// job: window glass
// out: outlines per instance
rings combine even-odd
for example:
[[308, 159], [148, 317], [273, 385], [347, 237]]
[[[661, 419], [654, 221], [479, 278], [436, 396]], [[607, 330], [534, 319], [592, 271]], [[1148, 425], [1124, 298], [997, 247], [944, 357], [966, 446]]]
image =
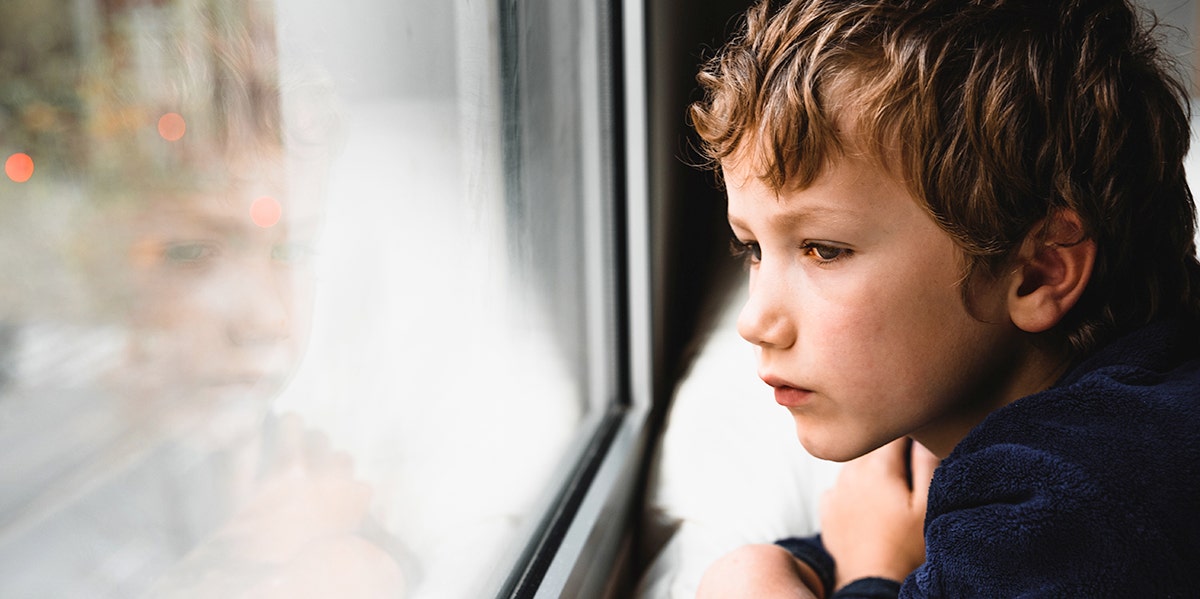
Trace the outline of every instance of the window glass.
[[317, 596], [475, 597], [497, 587], [537, 528], [606, 404], [615, 396], [613, 246], [605, 47], [595, 6], [583, 1], [520, 10], [509, 2], [356, 0], [335, 4], [313, 0], [50, 0], [0, 4], [0, 271], [7, 283], [0, 287], [0, 596]]

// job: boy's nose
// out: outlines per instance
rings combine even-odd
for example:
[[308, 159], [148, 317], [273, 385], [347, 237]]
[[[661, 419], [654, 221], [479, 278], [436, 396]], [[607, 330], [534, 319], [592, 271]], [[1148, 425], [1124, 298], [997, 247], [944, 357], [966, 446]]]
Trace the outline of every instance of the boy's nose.
[[748, 298], [739, 315], [737, 323], [738, 332], [746, 340], [758, 346], [766, 348], [786, 349], [794, 343], [796, 338], [795, 324], [786, 309], [789, 292], [785, 284], [765, 280], [760, 276], [758, 281], [752, 282]]
[[255, 269], [242, 278], [241, 284], [234, 294], [236, 298], [226, 318], [226, 329], [230, 342], [237, 346], [248, 346], [277, 343], [288, 338], [291, 332], [290, 288], [286, 279], [262, 270]]

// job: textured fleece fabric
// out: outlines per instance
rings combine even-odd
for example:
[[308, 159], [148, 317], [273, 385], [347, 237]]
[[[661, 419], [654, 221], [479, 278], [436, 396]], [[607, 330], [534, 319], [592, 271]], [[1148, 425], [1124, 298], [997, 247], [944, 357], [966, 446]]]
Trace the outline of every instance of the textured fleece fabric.
[[1111, 343], [1078, 365], [1049, 390], [1025, 397], [992, 413], [963, 439], [936, 471], [930, 489], [925, 526], [926, 562], [900, 585], [899, 597], [1200, 597], [1200, 330], [1174, 321], [1153, 324]]

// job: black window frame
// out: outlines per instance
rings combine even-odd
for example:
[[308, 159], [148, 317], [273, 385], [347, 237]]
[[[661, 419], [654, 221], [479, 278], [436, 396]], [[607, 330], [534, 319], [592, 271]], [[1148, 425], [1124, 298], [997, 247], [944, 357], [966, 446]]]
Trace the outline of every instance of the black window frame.
[[[598, 45], [596, 58], [601, 83], [605, 146], [602, 156], [608, 182], [612, 278], [610, 323], [614, 342], [605, 356], [590, 356], [590, 360], [606, 359], [615, 384], [575, 464], [537, 526], [530, 541], [497, 594], [501, 598], [602, 596], [617, 575], [615, 566], [623, 543], [630, 539], [637, 489], [648, 446], [648, 421], [653, 387], [651, 368], [649, 209], [648, 197], [644, 6], [640, 0], [579, 0], [594, 3]], [[504, 114], [520, 113], [522, 99], [520, 87], [527, 77], [520, 34], [531, 32], [531, 23], [544, 16], [545, 4], [501, 0], [500, 27]], [[504, 135], [506, 173], [522, 168], [512, 156], [521, 146], [521, 130], [516, 122], [506, 119]], [[507, 194], [527, 192], [510, 181]]]

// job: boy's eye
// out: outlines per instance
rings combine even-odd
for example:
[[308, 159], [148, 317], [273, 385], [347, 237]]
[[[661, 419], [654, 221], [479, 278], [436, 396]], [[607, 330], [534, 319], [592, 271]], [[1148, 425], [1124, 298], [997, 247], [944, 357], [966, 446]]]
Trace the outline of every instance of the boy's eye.
[[271, 249], [271, 257], [274, 261], [291, 263], [298, 262], [308, 259], [315, 253], [311, 245], [305, 243], [295, 242], [274, 244]]
[[180, 242], [167, 244], [163, 251], [163, 255], [168, 262], [178, 265], [195, 265], [215, 257], [218, 251], [214, 245], [206, 242]]
[[731, 240], [731, 252], [734, 257], [743, 259], [750, 264], [758, 263], [762, 258], [760, 245], [754, 242], [744, 242], [735, 238]]
[[830, 263], [844, 258], [850, 255], [851, 250], [817, 243], [808, 243], [803, 246], [808, 253], [822, 263]]

